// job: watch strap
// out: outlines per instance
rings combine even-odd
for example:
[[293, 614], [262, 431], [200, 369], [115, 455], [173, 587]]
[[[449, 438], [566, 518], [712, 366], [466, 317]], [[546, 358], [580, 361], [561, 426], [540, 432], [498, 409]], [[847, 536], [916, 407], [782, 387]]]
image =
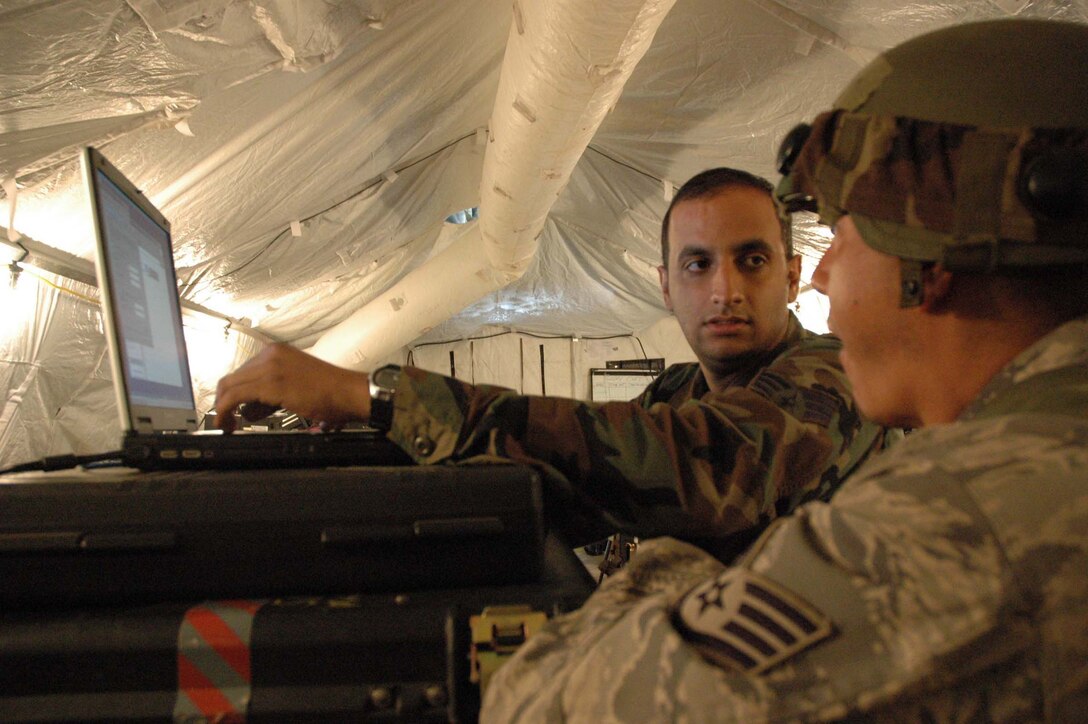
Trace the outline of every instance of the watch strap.
[[371, 410], [368, 422], [369, 426], [386, 432], [391, 428], [394, 411], [393, 401], [400, 374], [400, 367], [396, 365], [388, 365], [374, 372], [370, 377]]

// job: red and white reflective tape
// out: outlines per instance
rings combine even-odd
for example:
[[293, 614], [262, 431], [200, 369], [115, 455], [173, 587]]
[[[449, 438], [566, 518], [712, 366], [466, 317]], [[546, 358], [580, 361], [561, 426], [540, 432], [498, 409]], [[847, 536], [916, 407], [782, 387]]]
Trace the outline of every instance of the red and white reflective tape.
[[239, 600], [207, 601], [187, 611], [179, 629], [177, 666], [178, 678], [178, 693], [174, 710], [174, 721], [205, 720], [220, 722], [244, 722], [251, 694], [251, 639], [253, 619], [265, 601]]

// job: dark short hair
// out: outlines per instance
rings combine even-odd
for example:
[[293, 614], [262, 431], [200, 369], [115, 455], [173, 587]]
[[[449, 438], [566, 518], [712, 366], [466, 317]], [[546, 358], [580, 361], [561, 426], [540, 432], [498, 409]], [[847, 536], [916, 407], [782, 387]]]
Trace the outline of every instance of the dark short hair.
[[[672, 211], [678, 204], [684, 201], [709, 197], [726, 189], [736, 187], [746, 187], [765, 193], [774, 205], [774, 186], [764, 178], [742, 170], [724, 167], [720, 167], [702, 171], [683, 184], [673, 197], [662, 221], [661, 241], [663, 265], [667, 267], [669, 252], [668, 229]], [[778, 214], [787, 259], [794, 257], [791, 222], [789, 215]]]

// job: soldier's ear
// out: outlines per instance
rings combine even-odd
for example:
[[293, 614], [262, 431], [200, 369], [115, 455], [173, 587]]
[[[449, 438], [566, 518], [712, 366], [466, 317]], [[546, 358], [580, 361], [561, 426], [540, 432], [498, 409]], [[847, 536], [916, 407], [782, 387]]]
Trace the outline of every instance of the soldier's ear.
[[663, 296], [664, 303], [667, 309], [671, 312], [673, 309], [669, 292], [668, 275], [668, 269], [663, 265], [659, 265], [657, 268], [659, 275], [660, 284]]
[[802, 262], [800, 254], [794, 254], [794, 256], [787, 259], [788, 299], [789, 303], [795, 302], [799, 293], [799, 288]]
[[938, 313], [947, 309], [951, 300], [953, 287], [954, 273], [946, 269], [938, 263], [923, 267], [922, 275], [923, 294], [921, 308], [925, 311], [931, 313]]

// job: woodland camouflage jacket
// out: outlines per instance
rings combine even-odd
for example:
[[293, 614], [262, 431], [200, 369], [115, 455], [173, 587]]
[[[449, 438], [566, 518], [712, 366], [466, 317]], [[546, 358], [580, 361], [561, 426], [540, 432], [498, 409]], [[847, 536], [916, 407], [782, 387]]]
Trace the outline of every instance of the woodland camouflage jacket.
[[591, 403], [559, 398], [520, 395], [508, 389], [484, 385], [473, 386], [416, 368], [405, 368], [398, 383], [390, 438], [421, 463], [498, 459], [530, 464], [544, 474], [548, 517], [567, 534], [572, 545], [598, 539], [619, 530], [641, 536], [671, 535], [701, 542], [727, 540], [721, 557], [729, 557], [751, 538], [746, 534], [808, 499], [829, 497], [842, 478], [885, 440], [883, 430], [860, 419], [838, 359], [839, 340], [809, 333], [791, 316], [787, 338], [778, 347], [739, 366], [728, 389], [711, 394], [696, 364], [671, 366], [634, 402]]

